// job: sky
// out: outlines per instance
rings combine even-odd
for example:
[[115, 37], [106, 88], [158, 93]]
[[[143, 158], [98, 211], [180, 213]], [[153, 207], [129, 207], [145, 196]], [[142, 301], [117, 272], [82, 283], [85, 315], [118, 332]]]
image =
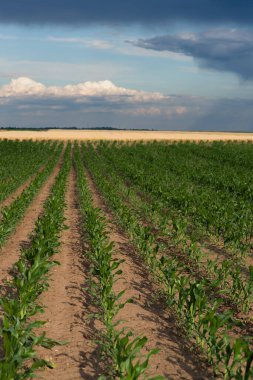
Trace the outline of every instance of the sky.
[[137, 129], [225, 131], [253, 131], [253, 1], [225, 0], [93, 0], [9, 0], [0, 3], [0, 127], [80, 127], [89, 128], [108, 127]]

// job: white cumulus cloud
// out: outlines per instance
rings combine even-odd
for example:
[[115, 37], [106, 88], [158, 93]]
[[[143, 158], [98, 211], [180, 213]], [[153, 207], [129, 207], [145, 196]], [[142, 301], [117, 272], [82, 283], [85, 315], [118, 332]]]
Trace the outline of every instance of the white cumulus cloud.
[[7, 97], [24, 96], [41, 95], [45, 93], [46, 89], [46, 87], [42, 84], [31, 79], [26, 77], [21, 77], [17, 79], [12, 79], [10, 83], [4, 86], [0, 89], [0, 97]]
[[85, 82], [73, 85], [57, 86], [46, 86], [27, 77], [20, 77], [16, 79], [12, 79], [10, 83], [1, 87], [0, 90], [0, 98], [30, 97], [33, 96], [40, 97], [71, 98], [76, 98], [76, 102], [82, 102], [89, 98], [98, 98], [96, 97], [108, 98], [113, 101], [123, 100], [126, 102], [138, 102], [142, 103], [153, 101], [161, 101], [169, 98], [168, 97], [158, 92], [148, 92], [120, 87], [108, 80], [94, 82], [90, 81]]

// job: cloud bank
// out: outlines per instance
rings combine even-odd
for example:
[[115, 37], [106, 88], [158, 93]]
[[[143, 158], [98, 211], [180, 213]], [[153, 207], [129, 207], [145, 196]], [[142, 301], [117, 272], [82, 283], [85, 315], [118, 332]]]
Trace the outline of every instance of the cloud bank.
[[192, 100], [174, 96], [170, 96], [155, 92], [148, 92], [120, 87], [108, 80], [95, 82], [85, 82], [77, 84], [71, 84], [64, 86], [47, 86], [28, 77], [21, 77], [16, 79], [12, 79], [9, 83], [0, 88], [0, 125], [4, 123], [8, 125], [29, 126], [34, 122], [33, 126], [50, 125], [58, 125], [69, 126], [73, 125], [82, 126], [87, 126], [87, 122], [91, 123], [95, 126], [104, 125], [117, 126], [121, 125], [125, 128], [129, 127], [134, 128], [157, 128], [159, 119], [159, 124], [166, 123], [170, 120], [185, 118], [189, 112], [193, 112], [194, 106], [191, 105]]
[[109, 81], [91, 82], [86, 82], [74, 85], [58, 86], [48, 86], [26, 77], [10, 80], [10, 83], [0, 88], [0, 126], [33, 127], [68, 127], [72, 126], [83, 127], [96, 127], [107, 126], [121, 128], [137, 128], [171, 130], [216, 130], [231, 131], [236, 130], [253, 131], [253, 100], [235, 99], [231, 100], [225, 99], [214, 100], [201, 97], [166, 95], [159, 93], [152, 93], [130, 89], [118, 86]]
[[0, 22], [5, 23], [34, 24], [42, 24], [49, 23], [54, 24], [85, 25], [88, 23], [103, 23], [107, 24], [122, 23], [156, 23], [172, 21], [209, 22], [229, 22], [252, 24], [253, 19], [253, 4], [251, 0], [246, 0], [242, 3], [237, 0], [139, 0], [107, 0], [109, 1], [99, 0], [86, 1], [82, 0], [56, 0], [52, 1], [46, 0], [12, 0], [10, 1], [2, 1], [0, 5]]
[[119, 87], [112, 83], [111, 81], [107, 80], [95, 82], [88, 81], [74, 85], [67, 85], [62, 87], [58, 86], [46, 86], [27, 77], [21, 77], [16, 79], [12, 79], [10, 83], [0, 88], [0, 98], [5, 99], [10, 98], [35, 96], [44, 98], [48, 97], [65, 98], [75, 98], [75, 102], [80, 102], [94, 98], [107, 98], [113, 101], [117, 102], [117, 101], [129, 103], [138, 103], [154, 101], [160, 101], [166, 98], [163, 94], [156, 92], [151, 93], [147, 92], [129, 89], [123, 87]]
[[196, 59], [200, 66], [222, 71], [233, 72], [245, 80], [253, 80], [253, 31], [249, 31], [233, 29], [227, 29], [219, 30], [215, 29], [202, 33], [184, 33], [176, 35], [171, 35], [159, 36], [149, 39], [142, 39], [131, 43], [136, 46], [157, 51], [166, 51], [184, 54], [192, 57]]

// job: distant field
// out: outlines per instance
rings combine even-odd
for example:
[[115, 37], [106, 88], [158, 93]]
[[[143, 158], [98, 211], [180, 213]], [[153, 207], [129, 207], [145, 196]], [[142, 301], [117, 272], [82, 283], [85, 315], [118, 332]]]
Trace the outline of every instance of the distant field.
[[27, 139], [40, 140], [44, 139], [61, 140], [102, 140], [100, 139], [109, 140], [127, 141], [136, 140], [166, 140], [170, 141], [175, 140], [189, 140], [198, 141], [202, 140], [209, 141], [213, 141], [220, 140], [225, 141], [229, 140], [248, 141], [253, 141], [253, 133], [242, 133], [208, 132], [188, 132], [166, 131], [110, 131], [86, 130], [82, 131], [70, 130], [50, 130], [46, 131], [0, 131], [0, 138], [17, 139], [23, 140]]

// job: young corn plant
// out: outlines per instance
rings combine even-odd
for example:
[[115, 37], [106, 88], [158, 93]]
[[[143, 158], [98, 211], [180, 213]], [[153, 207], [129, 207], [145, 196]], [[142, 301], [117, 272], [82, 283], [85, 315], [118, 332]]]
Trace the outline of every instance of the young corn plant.
[[4, 244], [9, 235], [13, 232], [17, 224], [22, 218], [27, 208], [45, 181], [53, 170], [60, 156], [62, 149], [60, 145], [55, 154], [48, 162], [45, 168], [40, 172], [37, 175], [27, 188], [24, 189], [21, 195], [14, 200], [9, 206], [5, 207], [1, 210], [0, 227], [0, 248]]
[[[110, 184], [114, 186], [113, 181], [117, 181], [117, 191], [121, 194], [121, 198], [132, 207], [133, 212], [137, 214], [141, 220], [148, 218], [152, 225], [155, 224], [162, 236], [170, 236], [170, 240], [187, 255], [188, 263], [193, 267], [197, 264], [199, 270], [203, 269], [203, 258], [205, 254], [200, 247], [200, 244], [196, 244], [199, 240], [202, 241], [207, 232], [199, 219], [192, 220], [192, 213], [197, 210], [189, 208], [190, 218], [181, 209], [173, 210], [167, 216], [168, 207], [161, 198], [152, 198], [152, 202], [146, 202], [142, 187], [136, 185], [135, 180], [140, 181], [142, 185], [145, 185], [145, 180], [153, 182], [151, 176], [146, 176], [144, 182], [142, 173], [138, 173], [138, 166], [130, 165], [131, 169], [137, 170], [133, 173], [132, 183], [128, 177], [127, 162], [120, 159], [122, 151], [129, 150], [130, 155], [132, 147], [125, 149], [125, 147], [120, 147], [115, 155], [115, 144], [109, 150], [105, 143], [101, 143], [97, 145], [96, 152], [91, 144], [88, 148], [93, 155], [93, 160], [92, 165], [94, 170], [94, 160], [99, 169], [103, 171], [103, 175]], [[236, 216], [241, 225], [235, 230], [235, 222], [232, 223], [228, 221], [225, 229], [230, 236], [226, 245], [230, 250], [231, 259], [230, 262], [230, 271], [235, 265], [239, 268], [242, 263], [242, 257], [249, 248], [250, 238], [249, 228], [251, 224], [246, 221], [250, 213], [246, 204], [242, 207], [244, 215], [240, 214]], [[235, 279], [231, 281], [233, 273], [223, 273], [229, 277], [222, 277], [226, 283], [226, 299], [230, 298], [231, 303], [239, 306], [243, 305], [243, 311], [248, 313], [252, 299], [250, 292], [243, 284], [245, 281], [244, 276], [237, 274]], [[222, 296], [225, 292], [222, 288], [222, 281], [220, 284], [214, 271], [209, 273], [208, 266], [204, 269], [212, 287], [216, 288], [214, 291]], [[231, 211], [224, 208], [218, 208], [220, 217], [220, 227], [217, 227], [217, 231], [224, 231], [224, 213], [233, 217]], [[164, 194], [160, 188], [160, 184], [155, 178], [154, 183], [158, 188], [157, 191], [162, 197]], [[166, 231], [158, 225], [163, 225], [166, 220], [171, 227]], [[205, 220], [209, 226], [213, 226], [214, 220]], [[201, 213], [206, 214], [205, 208], [202, 204], [201, 209]], [[238, 289], [236, 291], [233, 284], [236, 280]], [[239, 241], [239, 246], [237, 243], [233, 246], [233, 241]], [[217, 267], [217, 274], [221, 273], [218, 265]], [[242, 235], [245, 242], [241, 244]], [[149, 147], [146, 153], [150, 154]], [[139, 147], [141, 150], [145, 147], [141, 146]], [[129, 183], [132, 186], [130, 191]], [[219, 184], [224, 188], [222, 183]], [[150, 198], [150, 194], [146, 197]], [[208, 231], [210, 227], [206, 227]], [[143, 198], [139, 195], [142, 194]], [[186, 204], [188, 208], [188, 202]]]
[[[134, 243], [138, 246], [140, 252], [149, 266], [152, 261], [152, 268], [156, 268], [157, 278], [160, 281], [165, 292], [168, 296], [168, 302], [176, 311], [183, 326], [188, 331], [189, 335], [194, 337], [199, 346], [201, 346], [206, 353], [207, 357], [214, 367], [215, 372], [220, 373], [228, 379], [241, 379], [241, 373], [244, 379], [248, 379], [253, 375], [252, 362], [252, 352], [250, 342], [245, 338], [241, 338], [239, 343], [230, 338], [230, 332], [237, 323], [229, 312], [220, 313], [220, 300], [210, 304], [206, 294], [206, 280], [200, 281], [194, 280], [190, 280], [190, 277], [184, 274], [189, 270], [186, 266], [175, 259], [174, 260], [164, 256], [160, 259], [158, 254], [151, 252], [154, 242], [145, 227], [142, 232], [137, 226], [141, 224], [139, 219], [135, 215], [124, 203], [119, 197], [117, 193], [117, 183], [112, 184], [105, 180], [103, 173], [96, 161], [91, 159], [86, 155], [86, 162], [94, 177], [97, 185], [118, 217], [119, 222], [128, 233]], [[178, 229], [179, 233], [179, 241], [186, 248], [188, 244], [185, 237], [186, 235], [184, 225]], [[234, 368], [236, 368], [236, 375], [230, 375], [235, 372]], [[240, 343], [242, 348], [238, 350]]]
[[64, 162], [61, 170], [57, 177], [53, 186], [49, 197], [45, 203], [43, 215], [37, 220], [33, 234], [31, 238], [31, 243], [29, 247], [22, 250], [20, 258], [14, 267], [15, 275], [9, 285], [11, 291], [4, 297], [0, 298], [0, 304], [3, 316], [2, 317], [0, 333], [3, 343], [3, 357], [0, 361], [0, 378], [3, 380], [20, 380], [31, 378], [35, 376], [35, 371], [46, 366], [52, 369], [52, 363], [46, 360], [40, 358], [36, 352], [36, 347], [40, 346], [50, 349], [57, 344], [63, 344], [49, 338], [43, 333], [37, 335], [35, 331], [38, 327], [42, 327], [46, 322], [37, 320], [31, 323], [31, 317], [36, 318], [36, 315], [44, 311], [43, 307], [38, 302], [39, 295], [49, 287], [48, 272], [53, 266], [59, 264], [51, 258], [58, 251], [60, 233], [64, 226], [64, 213], [66, 181], [70, 167], [70, 145], [65, 152]]
[[[77, 145], [75, 148], [75, 160], [80, 201], [84, 224], [84, 228], [87, 234], [90, 247], [89, 258], [92, 264], [91, 275], [94, 279], [91, 283], [91, 294], [96, 295], [96, 300], [101, 309], [101, 313], [100, 317], [104, 324], [105, 328], [105, 332], [98, 342], [102, 350], [105, 357], [110, 358], [110, 365], [109, 374], [110, 378], [129, 379], [133, 380], [143, 378], [147, 378], [145, 374], [149, 364], [150, 357], [159, 351], [156, 349], [150, 350], [147, 355], [142, 355], [141, 352], [147, 342], [147, 338], [138, 336], [134, 337], [132, 331], [126, 328], [119, 328], [121, 321], [117, 319], [118, 312], [128, 303], [133, 301], [129, 299], [123, 302], [121, 297], [125, 294], [124, 290], [116, 294], [113, 288], [115, 283], [122, 274], [120, 267], [123, 261], [118, 259], [113, 258], [113, 243], [109, 241], [105, 218], [101, 210], [93, 206], [91, 196], [84, 173], [84, 168], [81, 162], [80, 153]], [[160, 375], [151, 379], [157, 380], [164, 379]], [[103, 376], [99, 379], [105, 379], [107, 376]]]

